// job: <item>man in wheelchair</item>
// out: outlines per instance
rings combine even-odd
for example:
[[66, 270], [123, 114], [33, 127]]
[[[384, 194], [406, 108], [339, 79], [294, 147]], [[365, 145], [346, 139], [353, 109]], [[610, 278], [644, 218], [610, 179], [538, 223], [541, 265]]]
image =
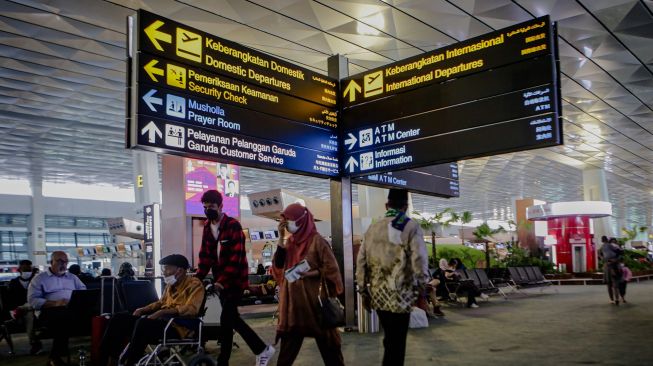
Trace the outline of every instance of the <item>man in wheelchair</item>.
[[[136, 309], [133, 314], [116, 314], [109, 322], [102, 340], [101, 349], [101, 365], [116, 365], [127, 339], [129, 344], [122, 357], [122, 364], [129, 365], [134, 365], [141, 359], [148, 344], [156, 343], [163, 338], [170, 318], [197, 318], [205, 296], [205, 291], [202, 283], [199, 279], [186, 275], [190, 264], [185, 256], [177, 254], [172, 254], [160, 260], [166, 288], [161, 299], [142, 308]], [[191, 336], [192, 330], [174, 322], [165, 335], [168, 338], [185, 338]]]

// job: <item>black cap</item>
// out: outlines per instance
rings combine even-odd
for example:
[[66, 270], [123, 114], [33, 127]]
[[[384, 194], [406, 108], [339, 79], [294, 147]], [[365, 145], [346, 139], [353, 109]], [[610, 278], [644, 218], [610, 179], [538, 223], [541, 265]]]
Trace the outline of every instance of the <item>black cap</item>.
[[190, 267], [187, 259], [185, 256], [178, 254], [171, 254], [161, 259], [159, 262], [160, 265], [172, 265], [186, 269]]
[[391, 188], [390, 190], [389, 188], [388, 199], [389, 201], [400, 202], [407, 202], [408, 200], [408, 191], [404, 189], [399, 189]]

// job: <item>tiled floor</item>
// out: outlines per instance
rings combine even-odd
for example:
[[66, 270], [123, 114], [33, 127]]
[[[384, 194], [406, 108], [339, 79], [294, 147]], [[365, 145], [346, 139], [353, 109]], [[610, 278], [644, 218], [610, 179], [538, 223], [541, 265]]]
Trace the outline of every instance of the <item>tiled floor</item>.
[[[650, 344], [653, 333], [653, 280], [629, 285], [628, 304], [617, 307], [609, 304], [604, 286], [570, 286], [556, 287], [558, 294], [548, 288], [543, 295], [537, 290], [529, 290], [531, 297], [514, 294], [506, 301], [494, 296], [488, 302], [480, 302], [480, 309], [445, 308], [446, 318], [432, 320], [429, 328], [409, 331], [406, 366], [425, 365], [565, 365], [590, 364], [613, 365], [653, 365], [653, 348]], [[343, 338], [343, 352], [347, 365], [379, 365], [382, 355], [382, 335], [376, 334], [344, 333]], [[295, 365], [300, 366], [316, 366], [322, 364], [315, 343], [307, 339]], [[274, 341], [274, 327], [270, 317], [247, 320], [267, 342]], [[241, 346], [232, 355], [232, 365], [254, 365], [255, 358], [237, 335], [236, 342]], [[0, 363], [4, 366], [45, 364], [45, 357], [18, 356], [11, 358], [0, 355]], [[26, 352], [25, 339], [18, 337], [19, 352]], [[209, 345], [209, 352], [216, 352], [214, 343]], [[0, 351], [6, 353], [6, 345], [1, 344]]]

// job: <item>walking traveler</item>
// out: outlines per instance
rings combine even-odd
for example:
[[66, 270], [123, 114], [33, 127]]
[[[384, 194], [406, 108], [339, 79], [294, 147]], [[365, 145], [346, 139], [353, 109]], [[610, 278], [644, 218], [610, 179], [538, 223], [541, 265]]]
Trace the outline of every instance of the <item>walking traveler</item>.
[[247, 325], [238, 312], [238, 306], [243, 295], [243, 291], [248, 288], [248, 281], [249, 267], [246, 254], [245, 235], [239, 221], [223, 213], [223, 197], [217, 190], [207, 190], [201, 198], [207, 219], [205, 223], [202, 237], [197, 278], [204, 279], [210, 270], [213, 274], [215, 288], [219, 291], [222, 310], [220, 318], [221, 332], [220, 337], [221, 347], [217, 362], [218, 366], [228, 366], [233, 344], [233, 329], [240, 334], [256, 357], [256, 366], [266, 366], [276, 351], [271, 345], [266, 345], [260, 337]]
[[428, 276], [428, 259], [421, 229], [418, 223], [407, 216], [408, 202], [408, 191], [400, 189], [390, 189], [384, 217], [372, 223], [366, 232], [357, 259], [356, 281], [362, 296], [370, 298], [364, 302], [369, 303], [371, 308], [376, 310], [384, 331], [384, 347], [383, 366], [403, 366], [405, 357], [406, 339], [412, 306], [419, 295], [423, 293]]
[[[277, 328], [277, 337], [281, 342], [277, 366], [288, 366], [293, 364], [300, 350], [304, 337], [311, 337], [315, 340], [325, 365], [330, 366], [345, 365], [341, 349], [341, 337], [336, 327], [321, 322], [321, 308], [320, 299], [325, 302], [328, 296], [335, 296], [343, 292], [343, 284], [338, 265], [330, 245], [317, 231], [312, 213], [298, 202], [290, 205], [283, 211], [279, 227], [279, 240], [277, 250], [273, 258], [273, 273], [280, 287], [279, 298], [279, 322]], [[297, 265], [303, 266], [306, 270], [298, 272], [300, 279], [291, 278], [293, 269]], [[290, 233], [289, 239], [285, 240], [286, 231]], [[284, 275], [287, 269], [290, 273], [288, 277]]]

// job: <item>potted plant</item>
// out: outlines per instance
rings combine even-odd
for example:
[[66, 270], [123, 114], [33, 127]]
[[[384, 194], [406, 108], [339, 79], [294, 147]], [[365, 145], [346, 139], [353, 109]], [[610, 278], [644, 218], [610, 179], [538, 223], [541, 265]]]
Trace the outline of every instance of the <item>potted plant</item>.
[[490, 264], [489, 241], [494, 240], [493, 235], [500, 233], [507, 232], [501, 225], [496, 229], [491, 229], [487, 222], [483, 222], [481, 225], [477, 226], [473, 234], [477, 239], [484, 242], [485, 248], [486, 267], [489, 268]]
[[465, 211], [459, 214], [451, 212], [451, 221], [453, 222], [457, 222], [460, 224], [461, 240], [463, 246], [465, 244], [464, 229], [464, 225], [469, 223], [473, 220], [473, 216], [472, 212], [468, 211]]
[[[431, 233], [432, 257], [432, 265], [437, 268], [436, 257], [436, 244], [435, 242], [438, 231], [441, 236], [441, 229], [447, 227], [453, 222], [451, 215], [453, 209], [448, 208], [432, 216], [428, 217], [416, 211], [412, 211], [420, 225], [423, 230]], [[450, 214], [446, 220], [445, 215]]]
[[624, 238], [620, 238], [623, 240], [624, 244], [627, 242], [631, 242], [636, 238], [639, 233], [645, 233], [648, 229], [648, 227], [642, 226], [633, 225], [632, 229], [622, 228], [622, 232], [625, 236]]

